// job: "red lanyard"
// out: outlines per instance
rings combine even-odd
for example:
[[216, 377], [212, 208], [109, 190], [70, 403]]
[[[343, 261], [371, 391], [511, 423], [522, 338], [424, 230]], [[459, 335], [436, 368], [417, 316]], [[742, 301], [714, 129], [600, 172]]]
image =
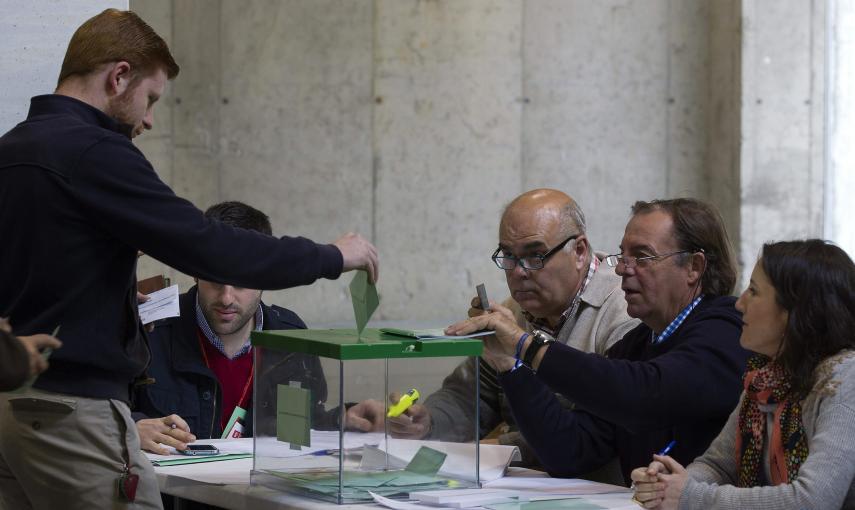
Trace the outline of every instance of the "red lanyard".
[[[254, 364], [252, 362], [250, 374], [236, 406], [246, 409], [246, 406], [248, 398], [248, 393], [252, 385], [254, 374]], [[211, 371], [209, 360], [204, 343], [207, 339], [201, 330], [197, 328], [197, 335], [199, 342], [200, 348], [206, 367]]]

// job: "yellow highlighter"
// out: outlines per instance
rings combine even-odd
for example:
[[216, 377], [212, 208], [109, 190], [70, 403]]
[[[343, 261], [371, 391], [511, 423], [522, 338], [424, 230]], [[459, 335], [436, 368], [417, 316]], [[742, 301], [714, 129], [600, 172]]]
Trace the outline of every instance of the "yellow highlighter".
[[392, 418], [400, 416], [404, 412], [419, 399], [419, 392], [415, 389], [411, 389], [400, 398], [398, 402], [390, 407], [386, 416]]

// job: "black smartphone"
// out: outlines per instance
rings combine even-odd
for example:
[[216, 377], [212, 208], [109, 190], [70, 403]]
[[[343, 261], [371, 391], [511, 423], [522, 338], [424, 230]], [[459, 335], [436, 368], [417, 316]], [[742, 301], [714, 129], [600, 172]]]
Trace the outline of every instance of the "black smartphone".
[[219, 454], [219, 449], [212, 445], [200, 444], [191, 444], [186, 448], [188, 449], [178, 452], [182, 454], [194, 456], [195, 455], [215, 455]]

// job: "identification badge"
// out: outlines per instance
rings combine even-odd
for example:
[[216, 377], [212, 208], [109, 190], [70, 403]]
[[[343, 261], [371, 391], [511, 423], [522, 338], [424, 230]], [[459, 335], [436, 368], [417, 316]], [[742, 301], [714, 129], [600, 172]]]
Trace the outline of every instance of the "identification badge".
[[236, 439], [243, 436], [245, 428], [244, 428], [247, 411], [239, 406], [236, 406], [222, 434], [221, 439]]

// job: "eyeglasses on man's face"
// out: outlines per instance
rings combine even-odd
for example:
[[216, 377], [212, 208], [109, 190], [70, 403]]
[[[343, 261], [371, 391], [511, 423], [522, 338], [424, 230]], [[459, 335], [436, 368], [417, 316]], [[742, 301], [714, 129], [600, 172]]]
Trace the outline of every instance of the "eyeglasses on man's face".
[[569, 237], [551, 249], [547, 253], [540, 255], [530, 255], [522, 257], [517, 257], [508, 254], [502, 253], [502, 247], [498, 247], [491, 257], [498, 268], [505, 270], [512, 270], [518, 265], [527, 270], [535, 270], [543, 268], [550, 257], [561, 250], [567, 243], [578, 238], [582, 234], [576, 234]]
[[610, 255], [605, 258], [606, 263], [611, 267], [616, 267], [621, 264], [623, 264], [625, 268], [646, 267], [658, 260], [662, 260], [675, 255], [694, 252], [691, 250], [680, 250], [669, 253], [658, 255], [654, 255], [638, 257], [619, 254]]

